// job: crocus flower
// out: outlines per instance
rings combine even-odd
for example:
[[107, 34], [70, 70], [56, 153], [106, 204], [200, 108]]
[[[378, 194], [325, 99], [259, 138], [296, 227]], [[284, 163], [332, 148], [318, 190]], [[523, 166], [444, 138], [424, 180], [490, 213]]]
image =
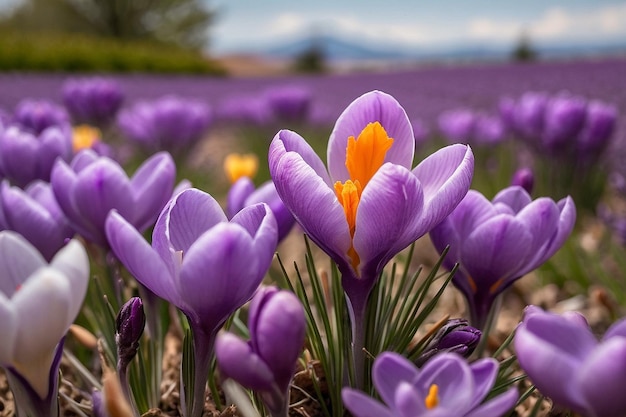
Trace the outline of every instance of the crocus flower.
[[258, 292], [251, 302], [248, 323], [251, 338], [247, 343], [231, 333], [223, 333], [218, 336], [216, 344], [216, 356], [219, 369], [223, 376], [233, 379], [242, 385], [258, 392], [273, 417], [284, 417], [288, 416], [290, 382], [293, 377], [305, 337], [306, 321], [303, 308], [298, 299], [293, 293], [279, 290], [275, 287], [266, 287]]
[[25, 190], [10, 186], [4, 181], [0, 187], [0, 215], [2, 226], [6, 229], [16, 231], [26, 238], [44, 257], [49, 262], [74, 234], [73, 230], [58, 204], [49, 184], [41, 181], [34, 181]]
[[13, 122], [17, 124], [23, 129], [30, 132], [35, 135], [38, 135], [48, 128], [54, 126], [65, 126], [69, 124], [69, 117], [65, 109], [61, 106], [48, 100], [24, 99], [16, 105], [13, 117]]
[[560, 315], [546, 312], [535, 306], [528, 306], [525, 312], [523, 322], [518, 326], [515, 336], [514, 345], [520, 365], [541, 393], [549, 397], [557, 404], [571, 409], [587, 417], [620, 417], [626, 415], [626, 397], [623, 390], [626, 385], [626, 318], [619, 321], [610, 327], [599, 342], [590, 329], [582, 315], [571, 312]]
[[554, 97], [549, 100], [546, 106], [544, 118], [544, 126], [542, 136], [543, 146], [552, 151], [562, 152], [562, 147], [566, 145], [568, 141], [574, 139], [583, 126], [585, 119], [587, 108], [587, 102], [583, 98], [579, 97], [562, 94]]
[[90, 149], [79, 152], [68, 166], [62, 159], [57, 161], [53, 169], [51, 177], [52, 188], [59, 204], [76, 232], [88, 240], [104, 247], [108, 247], [104, 229], [106, 217], [111, 209], [115, 209], [139, 230], [143, 231], [153, 225], [160, 211], [172, 195], [175, 177], [175, 165], [170, 155], [164, 152], [156, 154], [144, 162], [130, 179], [118, 163], [106, 157], [101, 157]]
[[368, 297], [385, 265], [399, 252], [434, 227], [453, 210], [468, 191], [473, 172], [473, 154], [468, 146], [456, 144], [446, 147], [427, 158], [411, 171], [415, 143], [412, 127], [404, 110], [394, 98], [380, 91], [373, 91], [358, 98], [342, 113], [332, 131], [328, 146], [328, 172], [319, 157], [302, 137], [293, 131], [281, 130], [270, 144], [269, 159], [270, 172], [280, 197], [310, 238], [336, 262], [342, 275], [342, 284], [349, 300], [353, 331], [355, 362], [361, 361], [364, 336], [363, 321]]
[[[216, 200], [200, 190], [192, 188], [183, 191], [172, 199], [162, 211], [153, 231], [151, 247], [134, 226], [117, 212], [109, 214], [106, 224], [106, 231], [112, 250], [137, 280], [155, 294], [179, 308], [187, 316], [193, 335], [195, 366], [195, 391], [191, 397], [186, 397], [194, 404], [189, 404], [181, 398], [186, 415], [196, 417], [201, 415], [204, 402], [204, 391], [215, 339], [218, 330], [232, 313], [250, 299], [261, 282], [271, 263], [277, 242], [276, 222], [268, 206], [262, 203], [244, 208], [229, 222]], [[186, 387], [182, 388], [182, 398], [186, 394]]]
[[517, 102], [515, 107], [514, 120], [515, 131], [523, 137], [530, 140], [539, 140], [544, 129], [545, 117], [545, 111], [549, 98], [546, 93], [538, 92], [527, 92], [522, 95]]
[[596, 154], [604, 149], [615, 130], [618, 112], [614, 106], [605, 103], [598, 100], [594, 100], [589, 103], [584, 123], [576, 139], [580, 156], [589, 158], [589, 154]]
[[186, 150], [202, 138], [212, 119], [212, 113], [208, 104], [200, 101], [174, 96], [165, 96], [156, 100], [139, 102], [130, 108], [122, 110], [118, 116], [117, 123], [123, 134], [129, 139], [150, 150], [166, 150], [176, 154]]
[[50, 181], [51, 170], [57, 157], [68, 162], [72, 156], [72, 140], [71, 131], [68, 126], [63, 127], [55, 126], [50, 127], [37, 134], [32, 133], [16, 126], [12, 126], [0, 133], [0, 171], [14, 184], [23, 188], [29, 183], [37, 179], [45, 181]]
[[465, 109], [459, 109], [455, 110], [450, 110], [443, 113], [439, 116], [438, 121], [439, 128], [444, 135], [448, 139], [450, 143], [462, 143], [466, 144], [471, 142], [474, 136], [475, 115], [471, 110]]
[[265, 99], [256, 95], [234, 95], [229, 97], [218, 105], [217, 112], [217, 117], [220, 121], [228, 123], [245, 124], [249, 124], [259, 126], [265, 125], [272, 120], [273, 115], [269, 108]]
[[78, 314], [86, 293], [89, 277], [89, 262], [85, 250], [77, 240], [71, 240], [48, 264], [38, 251], [20, 235], [11, 231], [1, 231], [0, 236], [0, 332], [2, 339], [0, 346], [0, 365], [6, 370], [10, 385], [13, 391], [19, 415], [40, 416], [58, 416], [57, 394], [58, 374], [64, 336]]
[[431, 231], [430, 236], [440, 254], [449, 244], [450, 249], [444, 260], [444, 265], [451, 269], [458, 261], [460, 265], [452, 281], [466, 297], [471, 315], [471, 323], [476, 327], [483, 329], [495, 298], [515, 281], [541, 265], [561, 247], [574, 227], [576, 212], [573, 200], [569, 196], [557, 202], [545, 197], [533, 201], [524, 189], [518, 186], [511, 186], [498, 193], [491, 202], [478, 192], [471, 189], [452, 214]]
[[233, 217], [242, 209], [247, 206], [262, 202], [268, 204], [273, 213], [277, 223], [278, 229], [278, 242], [282, 241], [289, 233], [295, 223], [294, 217], [285, 206], [282, 200], [277, 193], [275, 185], [271, 180], [264, 183], [256, 189], [250, 177], [242, 177], [234, 183], [227, 194], [227, 214], [229, 218]]
[[304, 87], [292, 85], [283, 85], [267, 89], [264, 94], [264, 97], [275, 118], [280, 121], [299, 122], [307, 121], [311, 107], [312, 98], [312, 94], [310, 90]]
[[519, 397], [515, 387], [491, 399], [483, 401], [495, 383], [498, 370], [498, 362], [492, 358], [481, 359], [469, 365], [462, 357], [452, 353], [444, 353], [435, 357], [420, 370], [405, 358], [395, 353], [385, 352], [376, 357], [372, 371], [373, 383], [384, 404], [359, 391], [349, 388], [343, 388], [342, 395], [344, 404], [355, 417], [492, 417], [503, 416], [512, 409]]
[[415, 362], [417, 366], [421, 367], [429, 360], [435, 356], [445, 352], [455, 353], [464, 357], [469, 357], [478, 345], [482, 334], [481, 331], [469, 325], [468, 321], [463, 319], [450, 319], [439, 329], [425, 347], [420, 355]]
[[114, 80], [101, 77], [92, 77], [80, 79], [71, 79], [65, 82], [62, 87], [62, 91], [63, 101], [75, 124], [90, 124], [98, 126], [102, 126], [113, 120], [124, 99], [124, 95], [120, 85]]

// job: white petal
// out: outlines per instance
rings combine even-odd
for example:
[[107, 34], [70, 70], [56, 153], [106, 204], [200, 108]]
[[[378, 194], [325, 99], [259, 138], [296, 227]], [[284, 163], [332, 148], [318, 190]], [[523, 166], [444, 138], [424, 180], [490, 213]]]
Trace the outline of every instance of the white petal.
[[51, 262], [50, 266], [65, 275], [69, 283], [72, 296], [70, 297], [71, 303], [68, 316], [69, 324], [75, 319], [79, 312], [86, 294], [89, 281], [90, 271], [90, 266], [88, 256], [84, 247], [78, 240], [73, 239], [55, 255]]

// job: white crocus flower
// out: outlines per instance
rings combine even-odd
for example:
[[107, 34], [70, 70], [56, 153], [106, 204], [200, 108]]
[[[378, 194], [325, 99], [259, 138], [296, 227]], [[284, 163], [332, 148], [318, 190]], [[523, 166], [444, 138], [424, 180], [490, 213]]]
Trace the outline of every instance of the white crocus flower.
[[50, 396], [50, 373], [57, 347], [78, 314], [86, 294], [89, 278], [89, 261], [84, 247], [76, 240], [71, 241], [59, 251], [49, 264], [37, 250], [19, 234], [9, 231], [1, 231], [0, 236], [0, 334], [2, 338], [0, 345], [0, 365], [21, 376], [42, 400]]

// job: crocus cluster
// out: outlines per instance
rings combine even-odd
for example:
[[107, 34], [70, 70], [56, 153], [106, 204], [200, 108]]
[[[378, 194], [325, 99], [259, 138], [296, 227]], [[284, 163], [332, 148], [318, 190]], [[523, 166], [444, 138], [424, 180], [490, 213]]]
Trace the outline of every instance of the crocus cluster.
[[190, 188], [183, 191], [170, 200], [161, 213], [153, 230], [151, 247], [136, 228], [118, 212], [110, 212], [106, 222], [106, 233], [113, 252], [139, 282], [155, 294], [179, 308], [188, 319], [193, 335], [195, 379], [194, 392], [188, 392], [184, 385], [181, 390], [181, 403], [187, 416], [196, 417], [201, 416], [204, 403], [204, 392], [216, 334], [228, 317], [251, 298], [270, 266], [277, 243], [277, 225], [268, 205], [260, 204], [246, 207], [229, 221], [216, 200], [200, 190]]
[[293, 293], [279, 290], [275, 287], [265, 287], [254, 296], [250, 306], [248, 324], [250, 339], [247, 343], [232, 333], [219, 334], [216, 344], [216, 358], [222, 376], [233, 379], [245, 387], [255, 390], [261, 397], [273, 417], [287, 417], [289, 404], [289, 388], [305, 338], [306, 322], [304, 312], [299, 300]]
[[498, 371], [498, 362], [491, 358], [481, 359], [469, 365], [462, 357], [452, 353], [443, 353], [430, 360], [423, 368], [419, 369], [403, 356], [390, 352], [384, 352], [377, 357], [372, 368], [373, 383], [384, 404], [359, 391], [349, 388], [343, 388], [342, 395], [344, 404], [355, 417], [492, 417], [503, 416], [512, 409], [518, 398], [517, 388], [513, 387], [491, 399], [484, 401], [494, 385]]
[[89, 278], [89, 263], [85, 249], [78, 241], [72, 240], [55, 255], [49, 264], [39, 252], [19, 234], [11, 231], [0, 231], [0, 332], [2, 339], [0, 346], [0, 364], [6, 371], [14, 396], [19, 415], [42, 417], [53, 417], [58, 415], [57, 389], [58, 385], [58, 371], [60, 363], [64, 336], [78, 314], [87, 290]]
[[202, 138], [212, 120], [212, 111], [208, 104], [197, 100], [170, 95], [151, 101], [144, 101], [138, 102], [131, 107], [123, 110], [118, 114], [117, 124], [123, 135], [137, 144], [151, 151], [164, 150], [176, 155], [187, 150]]
[[270, 171], [279, 196], [310, 238], [336, 262], [342, 275], [342, 284], [349, 300], [357, 375], [360, 371], [364, 336], [363, 322], [368, 297], [383, 268], [396, 254], [433, 228], [454, 209], [468, 191], [473, 172], [473, 154], [467, 145], [452, 145], [435, 153], [411, 170], [415, 143], [411, 125], [405, 111], [393, 97], [380, 91], [373, 91], [358, 98], [341, 114], [334, 127], [328, 145], [328, 171], [320, 158], [300, 135], [292, 131], [282, 130], [274, 137], [269, 150]]
[[514, 341], [515, 350], [520, 365], [541, 393], [549, 397], [557, 404], [575, 411], [586, 417], [618, 417], [626, 415], [626, 397], [623, 390], [626, 385], [626, 319], [619, 320], [609, 328], [600, 341], [596, 339], [583, 316], [577, 313], [571, 312], [560, 315], [546, 312], [535, 306], [528, 306], [525, 312], [523, 321], [517, 329]]
[[106, 217], [110, 210], [115, 209], [141, 232], [154, 224], [159, 213], [171, 196], [175, 179], [175, 165], [170, 155], [164, 152], [155, 154], [143, 163], [130, 179], [121, 166], [109, 158], [98, 155], [91, 150], [87, 149], [80, 152], [74, 157], [69, 165], [62, 160], [57, 160], [52, 172], [51, 185], [58, 203], [74, 230], [86, 239], [102, 247], [108, 247], [104, 229]]
[[499, 117], [482, 113], [479, 113], [469, 109], [457, 109], [444, 112], [439, 116], [438, 121], [439, 129], [450, 143], [461, 143], [470, 144], [474, 146], [489, 145], [494, 145], [505, 139], [505, 129]]
[[430, 233], [432, 241], [440, 254], [449, 245], [449, 251], [444, 260], [444, 265], [449, 269], [459, 262], [459, 268], [453, 278], [453, 282], [466, 298], [468, 302], [472, 325], [483, 329], [496, 297], [514, 282], [546, 261], [562, 246], [574, 227], [576, 212], [572, 199], [568, 197], [556, 202], [546, 196], [533, 201], [526, 191], [518, 186], [511, 186], [501, 191], [490, 201], [477, 191], [471, 189], [455, 210]]
[[121, 106], [124, 99], [124, 94], [119, 84], [114, 80], [101, 77], [89, 77], [91, 78], [73, 79], [67, 80], [62, 87], [62, 91], [63, 101], [75, 124], [88, 124], [103, 127], [114, 119], [117, 112]]
[[614, 131], [617, 117], [617, 109], [613, 106], [598, 100], [589, 100], [564, 92], [551, 96], [546, 93], [538, 92], [527, 92], [517, 99], [505, 98], [500, 102], [500, 111], [502, 119], [509, 130], [541, 150], [560, 155], [571, 154], [578, 157], [585, 158], [596, 156], [605, 149]]
[[56, 200], [50, 184], [40, 181], [35, 181], [23, 190], [14, 186], [10, 186], [4, 181], [0, 186], [0, 225], [3, 229], [12, 230], [19, 233], [29, 241], [44, 257], [49, 262], [74, 234], [74, 230], [70, 226], [68, 221]]
[[64, 107], [48, 100], [42, 99], [32, 99], [28, 98], [19, 102], [15, 108], [12, 121], [26, 131], [30, 132], [34, 135], [38, 135], [48, 128], [54, 126], [64, 126], [69, 124], [69, 116]]

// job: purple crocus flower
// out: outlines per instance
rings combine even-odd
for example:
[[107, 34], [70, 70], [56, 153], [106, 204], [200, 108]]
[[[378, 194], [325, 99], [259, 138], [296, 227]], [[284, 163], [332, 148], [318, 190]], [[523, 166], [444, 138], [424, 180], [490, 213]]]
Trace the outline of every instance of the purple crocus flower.
[[0, 133], [0, 171], [14, 184], [22, 188], [32, 181], [37, 179], [49, 181], [52, 167], [57, 158], [68, 161], [71, 159], [73, 153], [72, 146], [72, 136], [71, 129], [67, 126], [52, 126], [37, 134], [24, 130], [17, 126], [12, 126]]
[[499, 117], [480, 113], [476, 115], [472, 140], [470, 143], [478, 145], [494, 145], [503, 141], [505, 137], [505, 128]]
[[[172, 199], [162, 211], [153, 231], [151, 247], [134, 226], [117, 212], [110, 212], [106, 222], [106, 232], [112, 249], [118, 258], [136, 279], [153, 293], [178, 307], [187, 317], [192, 331], [195, 362], [195, 392], [189, 398], [190, 404], [181, 399], [186, 416], [197, 417], [201, 415], [204, 402], [204, 391], [215, 339], [218, 330], [232, 313], [250, 299], [261, 282], [271, 263], [277, 244], [277, 229], [276, 222], [269, 207], [263, 203], [246, 207], [229, 222], [216, 200], [200, 190], [192, 188], [183, 191]], [[188, 392], [184, 386], [181, 397]]]
[[544, 129], [545, 119], [545, 111], [548, 104], [549, 98], [546, 93], [538, 92], [527, 92], [522, 95], [517, 102], [515, 108], [514, 119], [515, 131], [523, 137], [529, 140], [535, 141], [539, 140]]
[[583, 98], [567, 95], [560, 95], [554, 97], [549, 100], [545, 110], [543, 134], [542, 135], [543, 146], [551, 151], [559, 152], [563, 153], [563, 146], [567, 146], [567, 142], [575, 137], [581, 129], [585, 120], [587, 109], [587, 102]]
[[311, 108], [312, 96], [311, 91], [305, 87], [292, 85], [282, 85], [272, 88], [268, 88], [263, 95], [272, 113], [277, 120], [288, 122], [306, 122]]
[[617, 322], [609, 328], [599, 343], [581, 314], [571, 312], [560, 315], [546, 312], [535, 306], [528, 306], [525, 312], [524, 317], [515, 334], [514, 344], [519, 364], [541, 393], [549, 397], [557, 404], [571, 409], [587, 417], [620, 417], [626, 415], [626, 397], [623, 390], [626, 385], [626, 318]]
[[455, 110], [450, 110], [443, 113], [439, 116], [438, 121], [439, 128], [450, 143], [462, 143], [467, 144], [471, 142], [474, 136], [474, 128], [476, 120], [475, 114], [471, 110], [465, 109], [459, 109]]
[[584, 123], [576, 139], [579, 152], [581, 157], [589, 157], [589, 154], [597, 154], [605, 148], [615, 129], [618, 114], [617, 109], [613, 106], [597, 100], [594, 100], [589, 103]]
[[261, 126], [268, 124], [273, 119], [273, 115], [268, 106], [265, 99], [256, 95], [233, 95], [220, 103], [216, 111], [218, 120], [228, 123], [247, 124]]
[[231, 333], [223, 333], [218, 336], [215, 349], [218, 366], [223, 376], [233, 379], [242, 385], [258, 392], [273, 417], [284, 417], [288, 416], [290, 382], [296, 370], [297, 360], [301, 353], [306, 331], [306, 321], [303, 308], [298, 299], [293, 293], [279, 290], [275, 287], [265, 287], [257, 293], [251, 302], [248, 323], [250, 334], [250, 341], [246, 342]]
[[473, 155], [469, 147], [464, 145], [452, 145], [435, 152], [411, 171], [415, 144], [412, 127], [404, 110], [394, 98], [380, 91], [373, 91], [358, 98], [344, 111], [335, 124], [328, 145], [328, 172], [319, 157], [299, 134], [284, 129], [275, 136], [270, 146], [269, 159], [270, 172], [280, 197], [310, 238], [336, 262], [342, 275], [342, 284], [349, 300], [353, 331], [355, 358], [358, 382], [364, 337], [363, 321], [368, 297], [383, 268], [396, 254], [426, 233], [450, 213], [468, 191], [473, 172]]
[[73, 230], [56, 200], [49, 184], [41, 181], [35, 181], [24, 190], [17, 187], [11, 187], [5, 181], [0, 187], [0, 216], [3, 228], [18, 232], [40, 251], [44, 258], [49, 262], [74, 234]]
[[262, 202], [267, 203], [275, 216], [278, 227], [278, 242], [282, 241], [288, 234], [295, 223], [295, 219], [289, 210], [285, 206], [282, 200], [277, 193], [275, 185], [271, 180], [264, 183], [256, 189], [250, 177], [240, 177], [231, 187], [227, 195], [227, 214], [229, 218], [233, 217], [242, 209], [247, 206]]
[[139, 102], [130, 108], [122, 110], [118, 116], [118, 126], [126, 137], [138, 144], [150, 150], [166, 150], [176, 154], [186, 150], [202, 138], [212, 119], [212, 113], [209, 105], [201, 101], [174, 96], [165, 96], [156, 100]]
[[92, 124], [98, 126], [102, 126], [113, 120], [124, 99], [124, 95], [118, 82], [114, 80], [101, 77], [92, 77], [88, 78], [67, 80], [62, 87], [62, 91], [63, 101], [75, 124]]
[[533, 171], [529, 168], [524, 167], [517, 170], [513, 175], [510, 184], [513, 186], [519, 186], [523, 188], [529, 195], [533, 193], [532, 192], [534, 187], [534, 175]]
[[526, 191], [518, 186], [511, 186], [498, 193], [491, 202], [478, 192], [471, 189], [452, 214], [431, 231], [430, 236], [440, 254], [449, 244], [450, 249], [444, 260], [445, 267], [452, 268], [458, 261], [460, 265], [452, 281], [466, 297], [471, 315], [471, 323], [476, 327], [483, 329], [495, 298], [515, 281], [541, 265], [561, 247], [574, 227], [576, 212], [573, 200], [567, 197], [555, 203], [552, 199], [544, 197], [533, 201]]
[[13, 122], [25, 130], [38, 135], [48, 128], [54, 126], [64, 126], [69, 125], [69, 117], [65, 109], [61, 106], [53, 102], [43, 99], [39, 100], [33, 99], [23, 99], [16, 106], [13, 116]]
[[512, 409], [518, 398], [517, 388], [513, 387], [503, 393], [484, 402], [495, 382], [498, 371], [498, 362], [492, 358], [481, 359], [469, 365], [462, 357], [452, 353], [443, 353], [430, 360], [423, 368], [419, 369], [404, 357], [393, 352], [384, 352], [376, 358], [372, 371], [373, 383], [384, 404], [359, 391], [349, 388], [343, 388], [342, 395], [344, 404], [355, 417], [494, 417], [503, 416]]
[[143, 231], [153, 225], [160, 211], [171, 196], [175, 179], [175, 166], [170, 154], [163, 152], [157, 153], [143, 163], [130, 179], [118, 163], [106, 157], [99, 156], [90, 149], [79, 152], [68, 166], [62, 159], [57, 161], [53, 169], [51, 177], [52, 188], [59, 204], [75, 231], [88, 240], [104, 247], [108, 247], [104, 229], [107, 215], [111, 209], [115, 209], [137, 229]]
[[64, 336], [78, 314], [87, 290], [89, 278], [89, 262], [85, 249], [77, 240], [71, 240], [48, 264], [39, 252], [19, 234], [11, 231], [0, 231], [0, 332], [2, 339], [0, 346], [0, 364], [6, 371], [14, 396], [19, 415], [53, 417], [58, 415], [58, 371], [60, 363]]

